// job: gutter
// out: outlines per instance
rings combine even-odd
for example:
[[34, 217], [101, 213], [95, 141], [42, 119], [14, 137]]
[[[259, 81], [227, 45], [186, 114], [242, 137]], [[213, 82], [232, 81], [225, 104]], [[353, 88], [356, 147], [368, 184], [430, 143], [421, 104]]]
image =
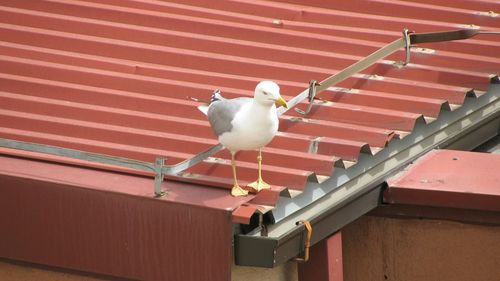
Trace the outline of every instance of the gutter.
[[[252, 236], [246, 235], [235, 235], [235, 259], [237, 265], [253, 266], [271, 268], [288, 261], [300, 255], [304, 250], [304, 246], [306, 231], [305, 226], [301, 224], [292, 229], [287, 233], [279, 237]], [[380, 203], [380, 195], [384, 185], [377, 185], [367, 193], [344, 205], [340, 204], [333, 206], [309, 220], [313, 229], [311, 240], [311, 246], [326, 238], [348, 224], [355, 220], [360, 216], [369, 212], [377, 207]]]
[[[235, 241], [234, 254], [237, 265], [264, 267], [271, 268], [288, 261], [300, 255], [304, 248], [304, 238], [306, 233], [304, 225], [296, 225], [297, 221], [308, 220], [312, 226], [311, 246], [336, 232], [346, 225], [372, 210], [381, 204], [381, 192], [385, 185], [385, 179], [399, 171], [416, 159], [435, 148], [464, 149], [468, 150], [478, 146], [498, 134], [500, 121], [500, 84], [494, 82], [486, 93], [478, 97], [468, 96], [461, 107], [452, 111], [442, 112], [441, 117], [429, 124], [420, 126], [404, 139], [394, 140], [383, 150], [371, 158], [364, 159], [354, 166], [344, 171], [342, 175], [333, 175], [331, 179], [314, 187], [309, 187], [304, 190], [319, 188], [330, 190], [323, 197], [291, 214], [274, 224], [261, 226], [267, 236], [262, 235], [260, 231], [248, 234], [235, 234]], [[340, 186], [336, 186], [337, 178], [351, 174], [351, 178]]]

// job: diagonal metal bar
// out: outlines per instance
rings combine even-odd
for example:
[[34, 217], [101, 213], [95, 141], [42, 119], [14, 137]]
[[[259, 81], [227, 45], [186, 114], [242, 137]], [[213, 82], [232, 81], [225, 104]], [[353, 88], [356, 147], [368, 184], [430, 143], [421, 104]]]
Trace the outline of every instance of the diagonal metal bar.
[[164, 173], [169, 172], [168, 168], [163, 171], [164, 165], [164, 158], [158, 157], [155, 163], [152, 163], [136, 160], [120, 157], [83, 151], [79, 150], [47, 145], [0, 138], [0, 147], [47, 154], [72, 158], [98, 163], [129, 168], [142, 171], [154, 172], [155, 174], [154, 192], [157, 197], [165, 195], [165, 193], [161, 188], [161, 183], [164, 178]]
[[[351, 65], [337, 73], [327, 78], [320, 82], [316, 89], [316, 94], [317, 94], [340, 82], [365, 69], [369, 67], [375, 63], [379, 60], [389, 55], [406, 46], [405, 40], [404, 38], [400, 38], [385, 46], [359, 61]], [[280, 116], [293, 107], [304, 100], [309, 97], [309, 90], [308, 88], [295, 97], [288, 101], [288, 109], [281, 106], [278, 110], [278, 115]]]
[[163, 173], [168, 174], [178, 174], [178, 173], [187, 169], [195, 165], [214, 154], [223, 149], [223, 148], [222, 144], [218, 143], [220, 144], [215, 145], [191, 158], [185, 160], [179, 163], [172, 165], [165, 165], [162, 169]]
[[0, 138], [0, 147], [29, 151], [54, 155], [78, 159], [93, 162], [118, 166], [144, 171], [154, 171], [154, 165], [151, 163], [120, 157], [101, 154], [88, 152], [74, 149], [64, 148], [55, 146], [39, 144]]
[[387, 45], [357, 62], [342, 70], [336, 74], [320, 82], [320, 85], [316, 88], [317, 93], [318, 93], [342, 81], [363, 70], [369, 67], [375, 63], [379, 60], [386, 57], [404, 47], [405, 47], [405, 43], [404, 38], [400, 38]]
[[[374, 64], [379, 60], [384, 58], [392, 54], [402, 48], [406, 48], [406, 55], [405, 66], [409, 61], [409, 49], [411, 45], [421, 43], [438, 42], [467, 39], [475, 36], [479, 34], [492, 35], [500, 35], [500, 32], [492, 31], [485, 31], [469, 30], [465, 29], [441, 32], [425, 33], [418, 33], [418, 34], [410, 32], [404, 28], [402, 37], [388, 44], [364, 58], [320, 82], [316, 89], [316, 94], [317, 94], [367, 68]], [[278, 115], [280, 116], [304, 100], [308, 97], [309, 90], [306, 89], [288, 102], [288, 109], [281, 106], [278, 110]]]
[[170, 165], [164, 165], [165, 158], [159, 156], [154, 163], [152, 163], [126, 158], [89, 152], [73, 149], [54, 146], [20, 141], [0, 138], [0, 147], [47, 154], [66, 157], [104, 164], [129, 168], [136, 170], [152, 172], [155, 173], [155, 186], [154, 188], [156, 196], [161, 196], [166, 193], [160, 189], [165, 174], [174, 175], [195, 165], [224, 148], [221, 144], [213, 146], [199, 154], [193, 157], [176, 164]]

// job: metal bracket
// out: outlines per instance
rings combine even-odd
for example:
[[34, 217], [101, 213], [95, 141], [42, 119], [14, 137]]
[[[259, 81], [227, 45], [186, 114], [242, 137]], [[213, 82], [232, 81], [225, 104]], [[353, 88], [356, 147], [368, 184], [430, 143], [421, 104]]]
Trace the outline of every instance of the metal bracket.
[[304, 224], [306, 231], [306, 238], [304, 241], [304, 254], [302, 258], [295, 258], [294, 260], [301, 263], [307, 262], [309, 259], [309, 251], [311, 243], [312, 229], [312, 227], [309, 221], [307, 220], [302, 220], [296, 223], [296, 225]]
[[309, 114], [312, 108], [313, 102], [315, 98], [317, 90], [316, 92], [317, 85], [318, 86], [322, 85], [321, 84], [315, 80], [310, 80], [309, 84], [308, 95], [308, 99], [309, 103], [307, 108], [306, 111], [304, 111], [298, 108], [295, 108], [295, 111], [300, 114], [302, 115], [306, 115]]
[[154, 189], [155, 197], [161, 197], [165, 195], [166, 195], [166, 191], [162, 190], [161, 187], [164, 177], [163, 168], [165, 164], [165, 158], [163, 157], [156, 157], [154, 167], [155, 174], [155, 178]]
[[403, 35], [405, 46], [406, 55], [405, 60], [403, 64], [403, 66], [406, 66], [410, 61], [410, 49], [411, 45], [410, 34], [411, 32], [406, 28], [404, 28], [403, 31]]

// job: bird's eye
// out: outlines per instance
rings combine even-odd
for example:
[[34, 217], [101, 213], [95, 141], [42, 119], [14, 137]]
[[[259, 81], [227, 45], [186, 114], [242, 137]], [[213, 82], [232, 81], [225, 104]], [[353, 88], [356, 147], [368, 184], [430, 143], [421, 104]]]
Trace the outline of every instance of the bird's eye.
[[264, 91], [263, 92], [264, 95], [268, 95], [268, 93]]

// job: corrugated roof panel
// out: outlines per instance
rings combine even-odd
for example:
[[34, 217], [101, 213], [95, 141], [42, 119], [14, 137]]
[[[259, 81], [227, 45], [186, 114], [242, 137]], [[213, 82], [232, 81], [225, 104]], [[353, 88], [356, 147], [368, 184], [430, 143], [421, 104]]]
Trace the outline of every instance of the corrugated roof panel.
[[[258, 81], [268, 79], [278, 82], [286, 99], [290, 99], [307, 87], [309, 79], [320, 80], [348, 66], [400, 36], [404, 26], [421, 33], [456, 29], [465, 24], [474, 24], [485, 30], [498, 30], [500, 23], [494, 18], [478, 14], [493, 3], [460, 1], [456, 7], [447, 2], [352, 1], [333, 4], [314, 0], [307, 5], [260, 1], [219, 1], [212, 3], [197, 1], [89, 1], [42, 1], [7, 1], [0, 5], [0, 137], [60, 146], [119, 156], [152, 162], [157, 155], [168, 157], [167, 163], [175, 163], [192, 156], [217, 143], [205, 117], [195, 108], [208, 99], [214, 89], [220, 88], [225, 97], [250, 96]], [[303, 116], [291, 110], [281, 117], [280, 133], [264, 151], [263, 177], [275, 186], [272, 191], [248, 197], [256, 204], [273, 206], [286, 188], [303, 191], [308, 182], [319, 182], [326, 179], [338, 168], [347, 168], [358, 161], [363, 154], [375, 154], [395, 138], [403, 138], [417, 127], [440, 117], [441, 111], [454, 109], [463, 103], [468, 94], [485, 92], [500, 68], [499, 41], [482, 35], [469, 40], [421, 45], [427, 49], [412, 49], [410, 65], [400, 67], [394, 62], [404, 59], [404, 49], [358, 74], [319, 94], [309, 115]], [[229, 154], [223, 151], [171, 179], [227, 188], [232, 184]], [[238, 154], [238, 175], [243, 183], [253, 181], [257, 174], [256, 155], [252, 151]]]

